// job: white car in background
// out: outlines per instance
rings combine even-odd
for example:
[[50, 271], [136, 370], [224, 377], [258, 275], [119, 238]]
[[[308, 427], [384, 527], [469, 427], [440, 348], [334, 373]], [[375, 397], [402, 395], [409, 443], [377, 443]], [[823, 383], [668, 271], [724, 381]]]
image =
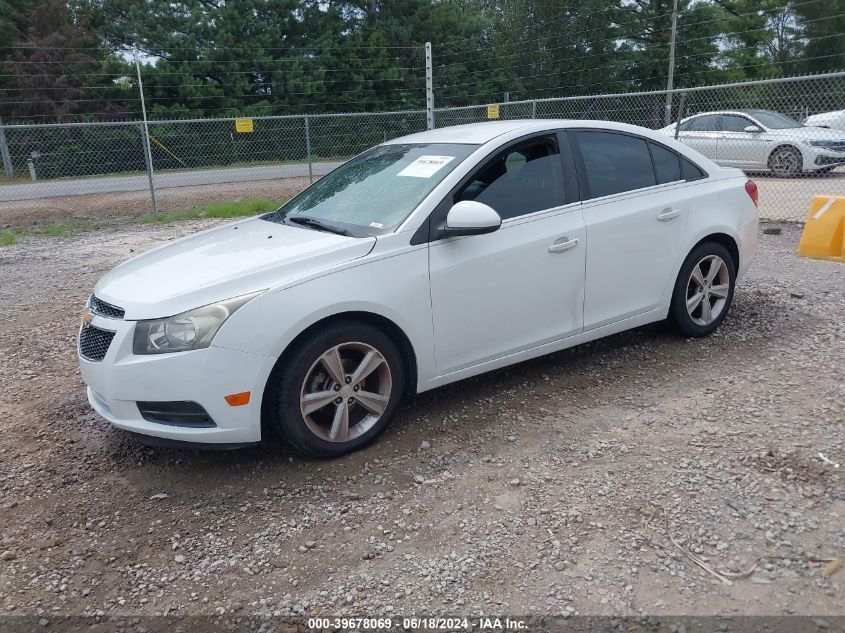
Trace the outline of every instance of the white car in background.
[[780, 113], [758, 109], [749, 109], [701, 113], [682, 119], [680, 125], [674, 123], [661, 129], [662, 133], [674, 137], [677, 129], [677, 139], [719, 164], [749, 170], [769, 170], [778, 177], [793, 177], [813, 173], [826, 173], [845, 163], [845, 134], [834, 130], [817, 127], [808, 127]]
[[756, 186], [737, 169], [723, 168], [675, 140], [645, 128], [600, 121], [524, 120], [493, 122], [437, 129], [396, 139], [370, 149], [331, 172], [272, 213], [220, 226], [167, 244], [118, 266], [98, 281], [83, 316], [78, 345], [81, 371], [92, 407], [115, 426], [151, 438], [221, 447], [258, 442], [266, 430], [276, 430], [301, 452], [322, 457], [340, 456], [373, 440], [388, 424], [403, 397], [668, 317], [685, 337], [712, 333], [727, 315], [736, 283], [754, 259], [758, 228]]
[[808, 116], [804, 121], [804, 125], [826, 128], [843, 131], [845, 131], [845, 110], [840, 110]]

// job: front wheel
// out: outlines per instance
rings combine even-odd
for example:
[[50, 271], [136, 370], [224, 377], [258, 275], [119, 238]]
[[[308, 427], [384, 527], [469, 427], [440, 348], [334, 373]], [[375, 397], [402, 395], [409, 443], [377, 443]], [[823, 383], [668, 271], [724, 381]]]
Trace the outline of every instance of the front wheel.
[[681, 334], [688, 337], [702, 337], [710, 334], [717, 328], [725, 317], [731, 304], [734, 291], [736, 272], [735, 262], [727, 249], [717, 242], [706, 242], [699, 245], [689, 254], [681, 268], [674, 288], [670, 312], [670, 318]]
[[280, 362], [280, 367], [273, 374], [269, 391], [268, 422], [297, 450], [311, 456], [328, 458], [337, 457], [362, 447], [373, 440], [386, 426], [392, 417], [404, 392], [405, 374], [400, 354], [394, 342], [380, 330], [365, 322], [336, 322], [306, 335]]
[[803, 159], [800, 151], [793, 147], [780, 147], [773, 152], [769, 159], [769, 166], [774, 175], [778, 177], [795, 177], [801, 174], [803, 167]]

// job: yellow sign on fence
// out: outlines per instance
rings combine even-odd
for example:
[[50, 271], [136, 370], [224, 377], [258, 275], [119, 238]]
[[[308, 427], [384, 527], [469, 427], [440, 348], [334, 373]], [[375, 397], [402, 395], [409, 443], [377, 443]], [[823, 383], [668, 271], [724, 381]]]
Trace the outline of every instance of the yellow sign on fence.
[[237, 133], [253, 133], [253, 118], [235, 118], [235, 128]]
[[487, 119], [498, 119], [500, 116], [500, 108], [499, 104], [489, 104], [487, 107]]

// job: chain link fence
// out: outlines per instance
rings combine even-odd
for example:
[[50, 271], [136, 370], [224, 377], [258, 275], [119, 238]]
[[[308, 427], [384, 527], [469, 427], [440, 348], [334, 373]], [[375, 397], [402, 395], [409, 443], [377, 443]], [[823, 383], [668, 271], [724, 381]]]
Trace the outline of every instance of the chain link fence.
[[763, 219], [797, 221], [804, 219], [813, 195], [845, 195], [845, 72], [822, 75], [777, 79], [663, 91], [567, 97], [441, 109], [437, 111], [436, 126], [441, 127], [485, 121], [493, 117], [503, 119], [543, 118], [611, 120], [660, 130], [688, 145], [722, 165], [740, 168], [754, 178], [760, 189], [760, 214]]
[[[150, 154], [145, 156], [144, 129], [140, 122], [0, 126], [0, 150], [5, 178], [0, 178], [0, 225], [53, 215], [149, 212], [152, 182], [161, 210], [175, 210], [217, 202], [259, 197], [275, 200], [288, 197], [351, 156], [385, 140], [427, 129], [425, 109], [394, 112], [153, 121], [148, 122]], [[435, 109], [435, 126], [441, 127], [499, 119], [557, 118], [614, 120], [664, 131], [720, 163], [742, 168], [759, 182], [762, 218], [777, 220], [803, 220], [812, 195], [845, 195], [845, 139], [845, 117], [828, 114], [845, 109], [845, 72], [830, 74], [661, 91], [554, 98]], [[829, 127], [802, 127], [804, 122]]]

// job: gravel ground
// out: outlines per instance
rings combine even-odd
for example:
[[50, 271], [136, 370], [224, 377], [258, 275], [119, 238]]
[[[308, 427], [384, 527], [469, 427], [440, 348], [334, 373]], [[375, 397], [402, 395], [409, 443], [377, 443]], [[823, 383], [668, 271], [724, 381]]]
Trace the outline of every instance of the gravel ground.
[[[824, 565], [845, 553], [845, 467], [836, 468], [818, 455], [845, 465], [845, 325], [845, 265], [795, 257], [799, 228], [783, 224], [781, 235], [761, 235], [761, 254], [737, 293], [732, 311], [718, 333], [706, 340], [683, 340], [658, 323], [421, 395], [401, 410], [397, 420], [373, 447], [329, 463], [303, 459], [276, 442], [225, 454], [148, 448], [96, 417], [86, 403], [76, 365], [74, 339], [82, 303], [100, 275], [133, 253], [210, 225], [198, 222], [31, 240], [0, 250], [0, 614], [34, 616], [47, 623], [58, 614], [95, 616], [172, 614], [381, 615], [400, 614], [780, 614], [845, 615], [845, 570], [826, 577]], [[722, 574], [721, 580], [693, 562], [693, 555]]]

